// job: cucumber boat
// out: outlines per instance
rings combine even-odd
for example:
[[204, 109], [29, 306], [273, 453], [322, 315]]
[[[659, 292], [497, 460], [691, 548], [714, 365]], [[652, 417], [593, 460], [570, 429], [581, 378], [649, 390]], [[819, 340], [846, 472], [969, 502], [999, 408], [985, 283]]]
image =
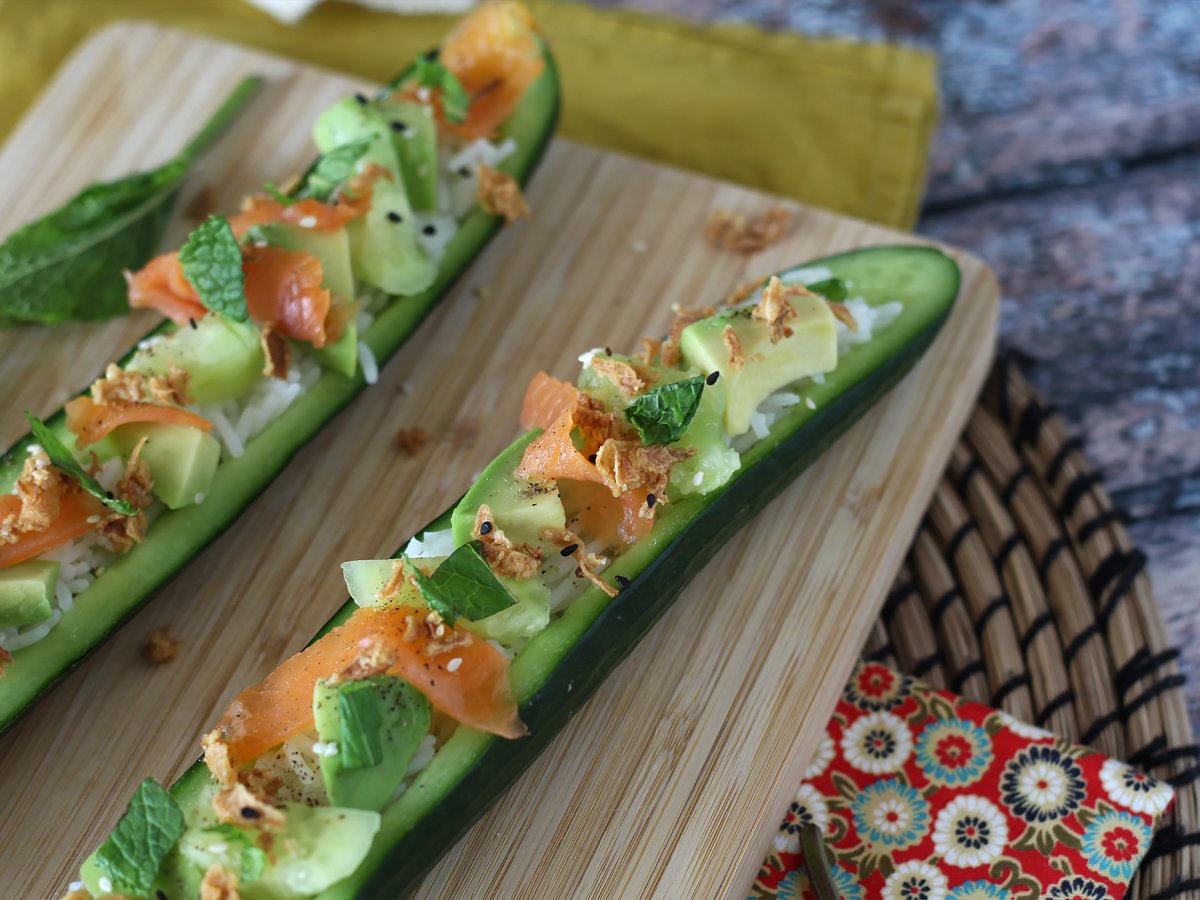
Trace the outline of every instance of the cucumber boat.
[[0, 455], [0, 731], [136, 610], [151, 594], [228, 526], [310, 438], [370, 382], [504, 223], [525, 213], [520, 188], [531, 177], [553, 133], [559, 109], [559, 84], [553, 58], [521, 4], [491, 0], [461, 22], [440, 48], [418, 59], [372, 98], [357, 94], [324, 111], [313, 128], [319, 157], [286, 193], [270, 185], [230, 218], [210, 217], [177, 253], [164, 254], [128, 277], [130, 305], [156, 308], [169, 317], [78, 397]]
[[203, 741], [204, 755], [168, 792], [147, 779], [111, 837], [82, 865], [78, 896], [193, 897], [230, 889], [245, 898], [402, 896], [528, 765], [669, 606], [703, 562], [856, 420], [916, 362], [948, 316], [959, 288], [958, 266], [933, 247], [899, 246], [856, 250], [778, 273], [733, 307], [677, 310], [669, 338], [647, 340], [637, 357], [590, 350], [574, 385], [539, 372], [526, 389], [520, 420], [526, 432], [487, 466], [462, 498], [387, 560], [357, 560], [342, 564], [351, 598], [306, 648], [236, 697]]

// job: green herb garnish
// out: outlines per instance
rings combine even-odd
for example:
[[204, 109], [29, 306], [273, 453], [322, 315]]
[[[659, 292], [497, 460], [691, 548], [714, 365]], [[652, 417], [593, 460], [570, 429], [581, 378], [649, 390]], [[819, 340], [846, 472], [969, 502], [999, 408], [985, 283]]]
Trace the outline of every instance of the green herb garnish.
[[409, 559], [404, 559], [416, 581], [418, 587], [430, 608], [438, 612], [446, 623], [452, 625], [460, 614], [473, 622], [484, 619], [515, 604], [515, 598], [499, 580], [483, 558], [480, 541], [471, 541], [457, 548], [437, 569], [432, 576], [427, 576]]
[[263, 184], [263, 190], [273, 199], [277, 202], [286, 207], [295, 203], [297, 198], [290, 196], [284, 192], [272, 181], [268, 181]]
[[705, 379], [702, 375], [655, 387], [636, 398], [624, 411], [627, 420], [634, 426], [645, 445], [674, 443], [679, 440], [696, 413], [705, 385]]
[[422, 86], [439, 89], [441, 93], [442, 110], [449, 122], [459, 125], [466, 120], [470, 99], [458, 78], [438, 60], [421, 57], [416, 60], [414, 67], [417, 83]]
[[117, 499], [84, 470], [71, 452], [57, 435], [41, 420], [26, 411], [31, 432], [36, 443], [40, 444], [53, 466], [68, 475], [77, 479], [85, 490], [102, 501], [106, 506], [123, 515], [130, 516], [135, 515], [138, 511], [134, 506], [126, 501]]
[[211, 311], [235, 322], [246, 322], [249, 318], [245, 293], [241, 248], [227, 219], [213, 215], [192, 231], [179, 253], [179, 258], [185, 276], [195, 289], [202, 304]]
[[337, 147], [322, 156], [307, 174], [299, 195], [327, 202], [340, 190], [344, 183], [355, 174], [358, 162], [367, 151], [376, 138], [369, 138]]
[[848, 291], [845, 281], [839, 278], [831, 278], [807, 285], [807, 289], [831, 301], [840, 302], [846, 298]]
[[382, 740], [384, 712], [382, 705], [383, 699], [375, 684], [368, 680], [344, 683], [338, 687], [338, 713], [341, 725], [341, 738], [337, 745], [344, 769], [352, 769], [376, 766], [382, 762], [384, 755]]
[[205, 833], [213, 833], [221, 836], [227, 841], [240, 849], [240, 855], [238, 879], [240, 884], [245, 884], [259, 879], [266, 865], [267, 859], [265, 852], [255, 844], [253, 839], [245, 830], [228, 823], [221, 823], [204, 829]]
[[185, 820], [180, 808], [168, 792], [152, 779], [145, 779], [138, 787], [125, 812], [109, 837], [96, 852], [96, 863], [111, 879], [113, 892], [142, 897], [153, 895], [154, 881], [165, 858], [185, 830]]
[[203, 128], [178, 156], [156, 169], [89, 186], [58, 209], [18, 229], [0, 247], [0, 326], [22, 323], [46, 323], [107, 318], [127, 312], [127, 286], [122, 272], [139, 268], [153, 255], [169, 217], [178, 189], [191, 164], [208, 149], [253, 96], [263, 81], [260, 76], [244, 79]]

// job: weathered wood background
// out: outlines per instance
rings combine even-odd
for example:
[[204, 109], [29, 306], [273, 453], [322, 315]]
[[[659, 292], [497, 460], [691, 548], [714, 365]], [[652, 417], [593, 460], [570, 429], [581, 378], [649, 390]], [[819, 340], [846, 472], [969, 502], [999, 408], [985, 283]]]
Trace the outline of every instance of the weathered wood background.
[[1200, 730], [1200, 1], [1182, 0], [871, 0], [849, 3], [838, 0], [593, 0], [604, 7], [622, 5], [704, 21], [735, 18], [770, 28], [903, 42], [933, 50], [940, 56], [943, 118], [934, 148], [927, 202], [917, 230], [975, 251], [995, 268], [1004, 291], [1001, 322], [1002, 343], [1031, 356], [1030, 377], [1084, 437], [1091, 457], [1103, 470], [1116, 501], [1130, 512], [1130, 532], [1149, 556], [1151, 573], [1170, 631], [1183, 652], [1193, 724]]

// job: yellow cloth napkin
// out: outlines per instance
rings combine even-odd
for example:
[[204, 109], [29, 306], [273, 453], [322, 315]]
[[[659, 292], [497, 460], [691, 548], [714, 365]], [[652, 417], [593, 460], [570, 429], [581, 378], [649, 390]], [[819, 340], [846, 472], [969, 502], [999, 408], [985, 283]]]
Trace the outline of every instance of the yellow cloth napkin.
[[[917, 215], [936, 110], [935, 61], [927, 54], [890, 45], [868, 45], [766, 32], [744, 25], [697, 26], [625, 11], [601, 11], [577, 4], [530, 0], [530, 5], [554, 49], [562, 72], [565, 99], [561, 132], [566, 137], [670, 163], [890, 225], [909, 227]], [[400, 17], [341, 3], [325, 3], [295, 26], [284, 26], [242, 0], [10, 0], [0, 3], [0, 135], [7, 134], [64, 58], [95, 30], [116, 19], [139, 18], [163, 22], [381, 81], [395, 73], [416, 53], [436, 44], [452, 20], [440, 16]]]

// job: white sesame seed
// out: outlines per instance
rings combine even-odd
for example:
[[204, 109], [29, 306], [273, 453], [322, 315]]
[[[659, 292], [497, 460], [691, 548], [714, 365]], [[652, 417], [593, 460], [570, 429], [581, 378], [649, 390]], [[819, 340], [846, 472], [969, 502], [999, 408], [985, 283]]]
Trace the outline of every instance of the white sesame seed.
[[34, 455], [44, 450], [40, 444], [29, 444], [26, 449], [28, 454]]
[[97, 515], [92, 515], [87, 517], [86, 522], [89, 524], [95, 524], [101, 522], [101, 516]]
[[810, 397], [805, 399], [805, 402], [807, 407], [811, 410], [816, 410], [817, 408], [816, 404], [813, 399]]
[[197, 492], [194, 497], [194, 503], [197, 505], [202, 504], [206, 496], [205, 492]]
[[113, 889], [113, 884], [110, 878], [106, 876], [101, 876], [98, 880], [98, 885], [104, 893], [111, 893]]
[[80, 890], [85, 886], [83, 881], [75, 881], [70, 883], [68, 887], [70, 891], [76, 891]]
[[696, 472], [693, 477], [692, 482], [694, 486], [700, 486], [703, 482], [703, 472]]
[[228, 844], [224, 842], [218, 842], [211, 845], [209, 849], [214, 853], [220, 854], [225, 852], [228, 848]]
[[317, 224], [316, 216], [305, 216], [299, 219], [298, 223], [301, 227], [308, 228], [314, 228]]
[[462, 658], [456, 657], [451, 659], [447, 665], [447, 670], [452, 673], [458, 670], [462, 663]]

